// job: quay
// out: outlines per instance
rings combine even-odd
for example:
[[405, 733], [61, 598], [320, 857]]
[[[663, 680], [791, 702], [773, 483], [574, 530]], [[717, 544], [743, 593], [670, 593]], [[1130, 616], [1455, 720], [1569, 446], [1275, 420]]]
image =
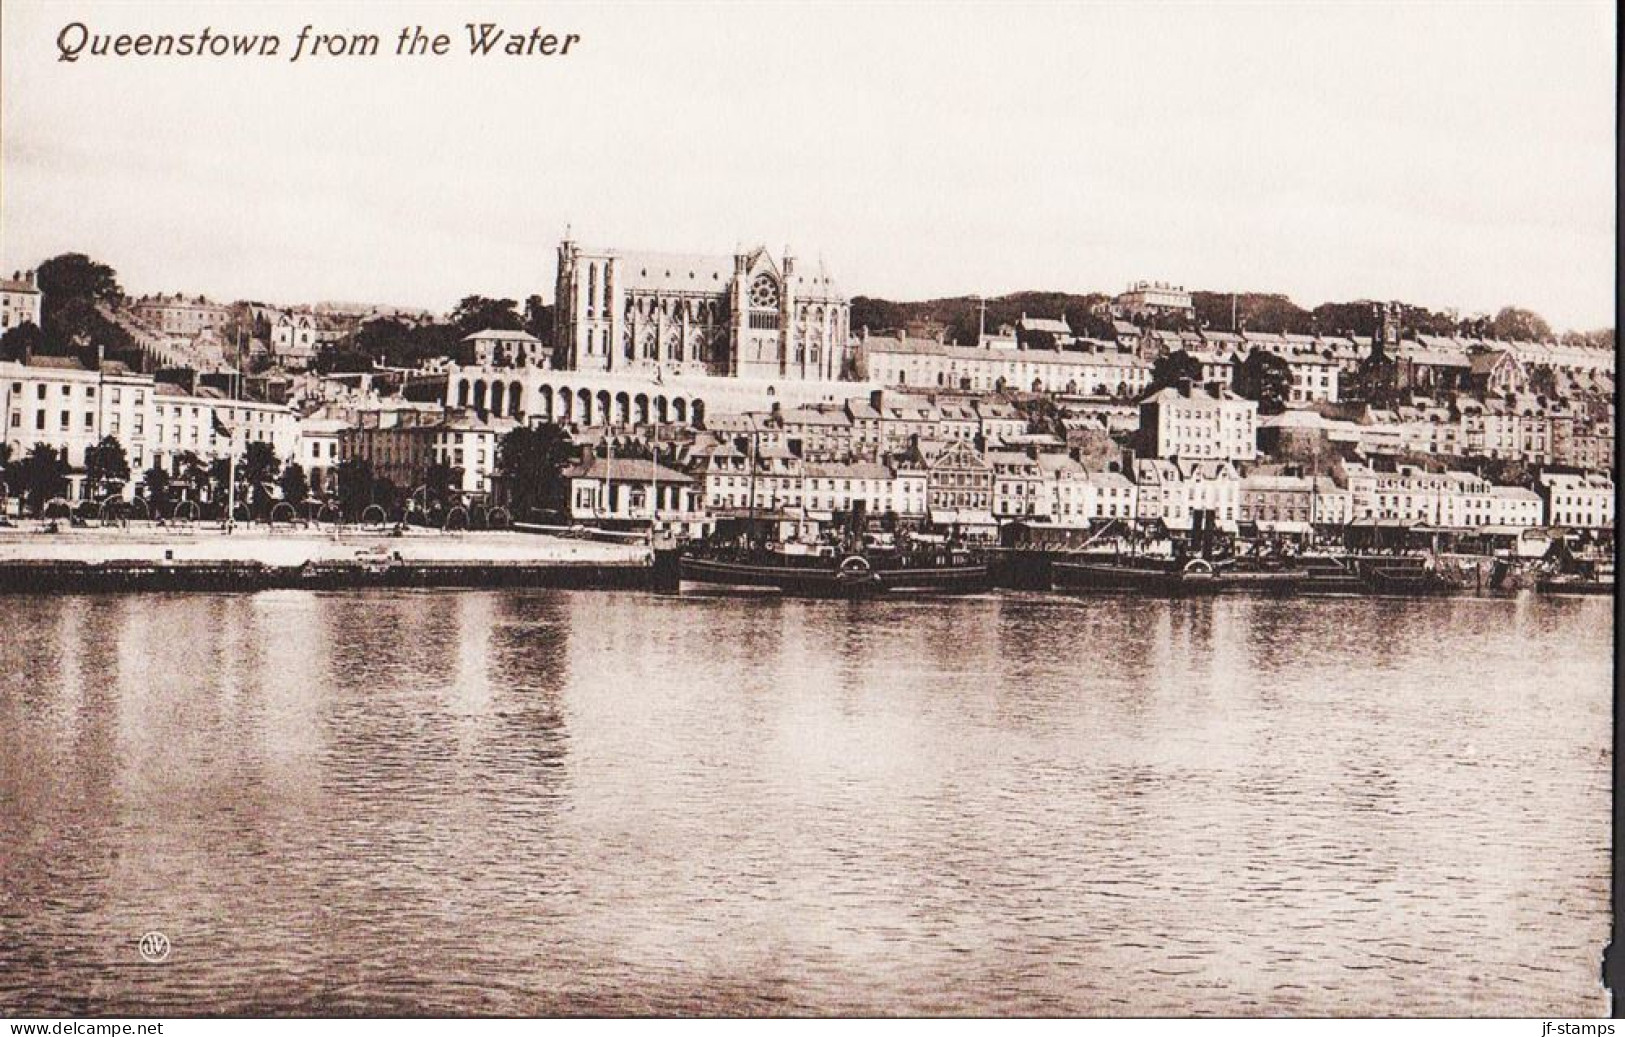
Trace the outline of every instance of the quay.
[[607, 542], [583, 537], [500, 531], [454, 533], [409, 529], [402, 531], [352, 528], [290, 531], [195, 529], [75, 529], [52, 533], [39, 530], [0, 530], [0, 593], [144, 590], [255, 590], [275, 588], [540, 586], [582, 588], [675, 589], [675, 560], [641, 543]]

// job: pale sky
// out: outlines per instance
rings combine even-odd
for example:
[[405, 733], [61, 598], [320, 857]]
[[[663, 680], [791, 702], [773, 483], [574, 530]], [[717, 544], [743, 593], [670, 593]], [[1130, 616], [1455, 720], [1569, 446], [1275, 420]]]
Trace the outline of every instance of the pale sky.
[[[1284, 291], [1300, 304], [1373, 297], [1472, 312], [1514, 303], [1541, 311], [1558, 329], [1612, 326], [1615, 276], [1615, 15], [1613, 3], [1347, 5], [673, 5], [463, 4], [267, 5], [45, 4], [6, 0], [0, 11], [0, 255], [6, 273], [68, 249], [114, 265], [129, 292], [176, 291], [284, 302], [347, 300], [447, 308], [464, 294], [552, 297], [556, 246], [567, 222], [580, 240], [612, 247], [729, 254], [741, 242], [823, 259], [846, 293], [906, 299], [1024, 290], [1117, 291], [1140, 277], [1207, 289]], [[278, 58], [57, 56], [56, 36], [72, 20], [97, 33], [277, 32], [283, 39]], [[581, 35], [568, 57], [467, 57], [466, 21]], [[369, 58], [287, 60], [305, 23], [320, 32], [376, 32], [385, 53]], [[446, 57], [393, 57], [395, 34], [412, 23], [453, 37]]]

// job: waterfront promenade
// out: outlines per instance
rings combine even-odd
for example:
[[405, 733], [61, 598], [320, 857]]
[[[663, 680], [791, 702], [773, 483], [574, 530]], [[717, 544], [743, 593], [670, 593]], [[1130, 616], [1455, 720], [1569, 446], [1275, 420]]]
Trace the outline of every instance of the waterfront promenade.
[[0, 562], [49, 562], [99, 564], [114, 562], [217, 562], [290, 568], [312, 563], [349, 562], [362, 555], [383, 553], [403, 563], [491, 565], [647, 565], [651, 556], [647, 546], [501, 531], [447, 532], [409, 528], [401, 534], [360, 527], [337, 527], [321, 530], [268, 530], [264, 527], [242, 528], [228, 533], [217, 525], [73, 529], [48, 534], [37, 526], [0, 530]]

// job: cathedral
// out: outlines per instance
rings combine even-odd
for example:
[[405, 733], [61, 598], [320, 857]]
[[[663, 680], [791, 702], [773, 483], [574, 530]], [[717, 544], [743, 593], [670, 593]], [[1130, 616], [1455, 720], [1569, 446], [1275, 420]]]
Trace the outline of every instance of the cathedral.
[[623, 252], [585, 247], [567, 238], [559, 245], [554, 317], [555, 353], [558, 363], [573, 371], [718, 376], [770, 380], [831, 381], [851, 376], [850, 305], [820, 264], [807, 269], [788, 251], [777, 261], [764, 247], [737, 253], [733, 257]]

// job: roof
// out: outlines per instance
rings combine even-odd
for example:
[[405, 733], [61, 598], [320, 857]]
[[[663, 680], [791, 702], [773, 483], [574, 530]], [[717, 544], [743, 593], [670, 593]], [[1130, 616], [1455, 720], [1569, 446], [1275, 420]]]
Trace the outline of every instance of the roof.
[[805, 466], [805, 475], [810, 478], [828, 478], [882, 480], [892, 479], [892, 471], [883, 465], [873, 462], [853, 462], [851, 463], [810, 463]]
[[462, 341], [494, 340], [533, 343], [540, 344], [541, 340], [530, 334], [521, 330], [485, 329], [466, 336]]
[[34, 355], [27, 360], [26, 366], [40, 368], [64, 370], [85, 371], [84, 367], [75, 357], [61, 356], [48, 356]]
[[5, 278], [0, 280], [0, 291], [14, 293], [41, 294], [36, 285], [26, 280]]
[[571, 477], [601, 480], [647, 483], [653, 481], [678, 484], [689, 484], [694, 481], [687, 475], [659, 464], [649, 459], [605, 458], [594, 457], [589, 464], [576, 466], [571, 472]]
[[1473, 374], [1489, 374], [1502, 362], [1503, 358], [1511, 358], [1513, 362], [1517, 363], [1516, 357], [1508, 351], [1490, 351], [1471, 354], [1469, 362]]
[[1320, 429], [1325, 427], [1327, 423], [1318, 412], [1308, 409], [1288, 409], [1279, 414], [1265, 417], [1259, 421], [1259, 428], [1287, 428]]
[[1067, 336], [1071, 336], [1072, 332], [1069, 325], [1063, 320], [1058, 319], [1029, 317], [1023, 316], [1017, 324], [1023, 330], [1034, 331]]

